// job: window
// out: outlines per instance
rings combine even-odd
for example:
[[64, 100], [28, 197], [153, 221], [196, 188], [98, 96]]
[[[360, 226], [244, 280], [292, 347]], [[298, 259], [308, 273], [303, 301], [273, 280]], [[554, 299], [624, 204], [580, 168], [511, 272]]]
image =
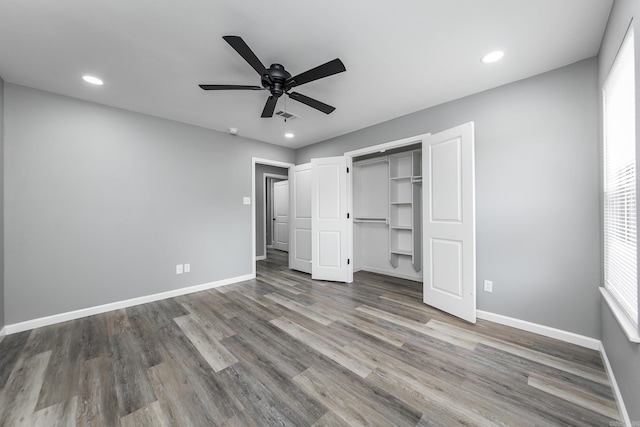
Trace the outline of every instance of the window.
[[629, 29], [603, 87], [604, 155], [604, 270], [605, 288], [633, 323], [637, 333], [638, 317], [637, 239], [636, 200], [636, 152], [634, 39], [633, 28]]

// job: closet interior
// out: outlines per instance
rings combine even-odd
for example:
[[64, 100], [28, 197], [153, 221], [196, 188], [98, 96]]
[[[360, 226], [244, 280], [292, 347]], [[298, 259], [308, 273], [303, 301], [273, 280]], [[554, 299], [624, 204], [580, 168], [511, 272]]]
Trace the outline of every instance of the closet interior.
[[421, 143], [384, 152], [355, 158], [353, 164], [353, 219], [354, 271], [364, 270], [418, 281], [422, 281], [422, 160]]

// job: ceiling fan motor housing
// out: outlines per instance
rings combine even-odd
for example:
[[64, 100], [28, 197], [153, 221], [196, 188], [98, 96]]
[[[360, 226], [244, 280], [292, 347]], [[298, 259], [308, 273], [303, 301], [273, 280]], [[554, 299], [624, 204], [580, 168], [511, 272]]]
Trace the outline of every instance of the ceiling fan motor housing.
[[273, 64], [266, 70], [266, 74], [262, 76], [262, 86], [270, 90], [271, 95], [276, 97], [280, 97], [284, 93], [286, 89], [286, 82], [291, 76], [291, 74], [285, 70], [284, 66], [280, 64]]

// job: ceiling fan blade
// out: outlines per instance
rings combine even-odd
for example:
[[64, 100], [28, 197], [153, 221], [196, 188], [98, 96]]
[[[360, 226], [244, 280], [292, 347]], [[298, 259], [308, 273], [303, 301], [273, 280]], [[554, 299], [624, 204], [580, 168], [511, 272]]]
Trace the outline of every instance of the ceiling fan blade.
[[244, 41], [241, 37], [237, 36], [223, 36], [223, 39], [229, 43], [245, 60], [247, 62], [262, 76], [266, 73], [266, 69], [262, 63]]
[[278, 98], [274, 96], [270, 96], [267, 101], [263, 110], [261, 117], [264, 118], [269, 118], [273, 116], [274, 112], [277, 102]]
[[288, 89], [313, 81], [339, 73], [346, 71], [346, 68], [340, 59], [335, 59], [333, 60], [297, 75], [287, 80], [286, 86]]
[[264, 88], [260, 86], [240, 85], [228, 85], [202, 84], [198, 86], [204, 90], [263, 90]]
[[288, 94], [290, 98], [307, 105], [318, 110], [327, 114], [329, 114], [335, 110], [336, 108], [324, 103], [296, 92], [293, 92]]

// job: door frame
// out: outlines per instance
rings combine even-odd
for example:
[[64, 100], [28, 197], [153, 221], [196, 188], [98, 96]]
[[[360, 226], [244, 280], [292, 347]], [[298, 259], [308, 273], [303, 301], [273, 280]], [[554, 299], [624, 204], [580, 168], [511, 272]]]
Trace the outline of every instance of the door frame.
[[[360, 156], [377, 153], [383, 153], [388, 150], [421, 143], [425, 139], [431, 135], [431, 133], [427, 133], [379, 144], [343, 153], [347, 161], [347, 166], [350, 172], [347, 178], [348, 206], [348, 210], [351, 214], [348, 223], [348, 254], [350, 259], [353, 260], [353, 251], [354, 247], [353, 236], [353, 172], [353, 159]], [[353, 274], [353, 266], [355, 262], [350, 263], [351, 275]]]
[[280, 161], [255, 157], [252, 157], [251, 170], [251, 186], [252, 190], [251, 197], [251, 226], [252, 232], [251, 243], [252, 277], [256, 277], [256, 235], [256, 211], [255, 207], [256, 191], [255, 181], [256, 177], [256, 164], [259, 164], [284, 168], [288, 169], [294, 166], [294, 164]]
[[[266, 191], [263, 195], [263, 223], [265, 226], [265, 232], [263, 238], [263, 256], [257, 256], [255, 260], [262, 260], [266, 259], [267, 250], [266, 234], [267, 218], [267, 214]], [[263, 173], [263, 187], [266, 189], [269, 178], [274, 178], [280, 180], [288, 180], [288, 176], [270, 173]], [[270, 202], [270, 207], [271, 216], [273, 216], [273, 195]], [[274, 180], [271, 185], [272, 190], [273, 185]], [[273, 229], [272, 231], [272, 238], [273, 236]]]

